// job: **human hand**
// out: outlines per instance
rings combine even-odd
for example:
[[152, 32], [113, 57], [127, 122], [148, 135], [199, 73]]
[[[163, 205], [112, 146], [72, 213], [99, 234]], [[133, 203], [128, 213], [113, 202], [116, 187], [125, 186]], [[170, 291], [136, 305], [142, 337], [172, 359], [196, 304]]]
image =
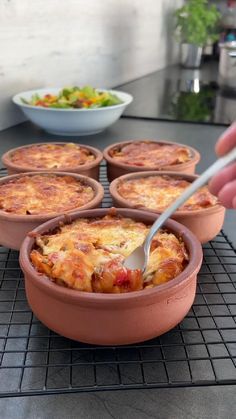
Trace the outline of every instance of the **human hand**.
[[[209, 184], [209, 188], [212, 193], [217, 196], [222, 204], [227, 208], [232, 208], [236, 209], [236, 163], [233, 163], [222, 170], [212, 178]], [[236, 123], [233, 123], [222, 135], [217, 142], [215, 149], [217, 155], [222, 156], [227, 153], [233, 148], [236, 147]]]

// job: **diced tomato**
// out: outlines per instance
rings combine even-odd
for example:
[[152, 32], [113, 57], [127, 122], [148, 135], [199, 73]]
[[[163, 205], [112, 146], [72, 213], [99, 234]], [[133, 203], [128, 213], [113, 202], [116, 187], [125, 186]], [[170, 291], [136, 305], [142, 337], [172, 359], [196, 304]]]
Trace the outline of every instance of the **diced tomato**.
[[41, 101], [43, 100], [38, 100], [35, 104], [36, 106], [40, 106], [47, 107], [49, 106], [48, 103]]
[[125, 269], [121, 270], [116, 273], [116, 278], [114, 284], [114, 285], [123, 286], [128, 286], [130, 283], [130, 279], [128, 277], [128, 271]]
[[84, 100], [84, 102], [83, 102], [86, 107], [87, 105], [87, 107], [93, 104], [94, 103], [90, 100]]

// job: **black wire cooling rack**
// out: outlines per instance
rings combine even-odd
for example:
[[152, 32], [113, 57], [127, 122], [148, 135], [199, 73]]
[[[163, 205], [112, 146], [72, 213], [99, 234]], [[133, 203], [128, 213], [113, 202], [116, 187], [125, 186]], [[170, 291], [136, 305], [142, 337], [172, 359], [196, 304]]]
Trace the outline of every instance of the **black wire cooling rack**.
[[[197, 295], [192, 308], [184, 320], [174, 329], [158, 338], [139, 344], [120, 347], [99, 347], [72, 341], [55, 334], [38, 321], [31, 311], [26, 301], [23, 276], [18, 263], [18, 252], [0, 247], [0, 397], [95, 391], [106, 390], [202, 386], [225, 384], [236, 384], [236, 252], [223, 232], [212, 241], [204, 245], [204, 261], [198, 278]], [[105, 187], [104, 207], [110, 206], [111, 202], [108, 191], [108, 183], [106, 179], [105, 166], [101, 167], [101, 181]], [[6, 174], [4, 170], [0, 170], [2, 176]]]

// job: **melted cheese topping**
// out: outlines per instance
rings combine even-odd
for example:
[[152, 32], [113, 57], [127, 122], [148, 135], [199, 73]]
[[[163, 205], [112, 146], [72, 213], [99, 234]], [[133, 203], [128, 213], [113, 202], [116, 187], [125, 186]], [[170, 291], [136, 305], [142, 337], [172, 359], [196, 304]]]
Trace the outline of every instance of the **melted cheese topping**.
[[[117, 190], [121, 197], [127, 200], [133, 207], [143, 207], [157, 211], [164, 211], [173, 201], [177, 199], [190, 184], [188, 181], [180, 179], [174, 179], [173, 177], [164, 175], [160, 176], [152, 176], [135, 179], [120, 181], [117, 187]], [[217, 203], [217, 198], [212, 195], [206, 185], [197, 191], [184, 205], [179, 208], [179, 210], [185, 210], [189, 211], [198, 210], [216, 205]]]
[[146, 166], [150, 168], [158, 168], [166, 166], [180, 164], [189, 161], [191, 158], [191, 154], [189, 149], [185, 147], [173, 144], [160, 144], [155, 142], [147, 141], [136, 141], [138, 142], [133, 142], [124, 146], [121, 145], [114, 148], [110, 151], [110, 156], [118, 162], [125, 164], [136, 166]]
[[94, 196], [94, 192], [91, 187], [71, 176], [66, 175], [64, 176], [49, 174], [43, 174], [39, 175], [26, 175], [19, 178], [15, 178], [7, 182], [0, 185], [0, 210], [10, 213], [22, 215], [35, 215], [42, 214], [59, 213], [72, 210], [78, 208], [92, 200]]
[[[188, 259], [188, 255], [184, 243], [173, 234], [160, 230], [153, 239], [148, 267], [143, 278], [141, 270], [129, 270], [123, 267], [123, 261], [134, 249], [142, 244], [150, 228], [142, 223], [126, 218], [110, 215], [98, 219], [79, 219], [70, 224], [61, 227], [53, 234], [36, 236], [36, 242], [37, 246], [31, 253], [30, 257], [33, 264], [38, 271], [47, 275], [51, 280], [67, 287], [82, 291], [94, 292], [119, 293], [140, 290], [146, 287], [151, 287], [169, 281], [178, 275], [184, 268]], [[148, 281], [143, 283], [144, 277]]]
[[49, 144], [33, 145], [29, 147], [22, 148], [17, 150], [12, 153], [10, 158], [13, 163], [19, 166], [24, 167], [28, 167], [31, 169], [46, 169], [75, 168], [94, 161], [95, 157], [89, 150], [76, 144], [72, 143], [66, 144]]

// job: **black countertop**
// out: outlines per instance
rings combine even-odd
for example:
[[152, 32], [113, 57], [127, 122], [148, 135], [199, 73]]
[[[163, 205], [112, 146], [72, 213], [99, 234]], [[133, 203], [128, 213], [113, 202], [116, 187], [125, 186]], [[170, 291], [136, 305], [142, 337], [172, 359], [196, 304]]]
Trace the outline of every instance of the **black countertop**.
[[203, 64], [201, 68], [193, 70], [189, 69], [184, 69], [177, 65], [166, 68], [118, 87], [133, 95], [134, 99], [133, 103], [127, 108], [125, 115], [127, 116], [184, 122], [202, 123], [220, 125], [226, 126], [236, 119], [236, 93], [231, 90], [227, 91], [218, 84], [218, 61], [211, 61]]
[[[190, 388], [179, 388], [119, 391], [104, 392], [83, 394], [66, 394], [36, 397], [8, 398], [0, 399], [1, 418], [6, 419], [63, 418], [98, 419], [115, 418], [119, 419], [133, 417], [137, 419], [149, 418], [172, 419], [193, 419], [233, 418], [236, 406], [235, 395], [236, 386], [232, 385], [213, 386]], [[141, 120], [130, 118], [122, 118], [108, 130], [98, 135], [80, 138], [73, 138], [73, 141], [91, 145], [102, 149], [113, 142], [122, 140], [147, 138], [154, 139], [166, 139], [181, 142], [192, 146], [198, 149], [203, 156], [196, 171], [200, 173], [215, 160], [214, 147], [216, 140], [223, 131], [225, 127], [204, 125], [181, 124], [172, 122], [163, 122], [152, 120]], [[45, 133], [29, 123], [23, 123], [10, 129], [0, 132], [0, 154], [11, 148], [34, 142], [55, 140], [59, 138]], [[224, 230], [230, 239], [236, 247], [235, 212], [228, 210]], [[72, 141], [71, 137], [67, 140]]]

